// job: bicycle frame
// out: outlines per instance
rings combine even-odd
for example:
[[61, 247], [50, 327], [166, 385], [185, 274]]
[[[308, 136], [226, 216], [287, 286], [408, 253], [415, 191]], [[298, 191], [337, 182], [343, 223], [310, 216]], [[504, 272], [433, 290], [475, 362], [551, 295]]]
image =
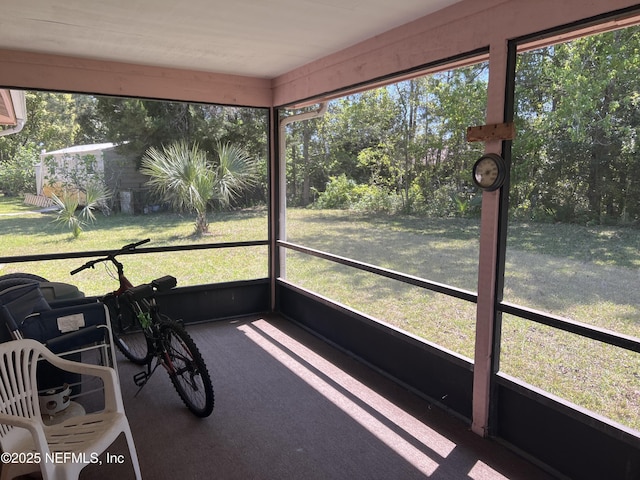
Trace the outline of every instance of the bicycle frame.
[[117, 297], [121, 296], [125, 292], [133, 287], [133, 285], [127, 278], [124, 274], [124, 268], [123, 264], [116, 260], [115, 257], [110, 257], [111, 262], [116, 266], [119, 284], [119, 288], [112, 293]]
[[116, 313], [119, 328], [114, 338], [118, 347], [129, 360], [147, 368], [133, 377], [135, 384], [139, 387], [137, 395], [160, 364], [167, 372], [179, 396], [192, 413], [199, 417], [205, 417], [211, 414], [214, 404], [214, 394], [211, 379], [207, 367], [197, 346], [182, 324], [160, 313], [156, 298], [156, 293], [170, 290], [177, 285], [177, 279], [169, 274], [142, 285], [134, 286], [124, 274], [124, 265], [115, 258], [121, 254], [131, 252], [138, 246], [151, 241], [147, 239], [123, 247], [119, 250], [104, 257], [93, 260], [70, 272], [73, 275], [87, 268], [93, 268], [98, 263], [111, 263], [117, 269], [118, 288], [104, 296], [101, 301]]
[[[146, 313], [142, 310], [137, 302], [146, 302], [146, 307], [148, 307], [149, 321], [149, 325], [142, 325], [144, 334], [147, 339], [150, 350], [152, 354], [147, 363], [147, 370], [139, 373], [134, 376], [134, 381], [140, 388], [139, 392], [160, 364], [166, 369], [169, 375], [177, 374], [178, 373], [168, 352], [169, 348], [164, 342], [160, 328], [162, 321], [156, 301], [153, 288], [149, 288], [150, 284], [137, 287], [131, 287], [124, 290], [132, 297], [131, 303], [135, 308], [138, 315]], [[156, 358], [158, 363], [151, 369], [152, 359]], [[139, 290], [143, 294], [136, 294]]]

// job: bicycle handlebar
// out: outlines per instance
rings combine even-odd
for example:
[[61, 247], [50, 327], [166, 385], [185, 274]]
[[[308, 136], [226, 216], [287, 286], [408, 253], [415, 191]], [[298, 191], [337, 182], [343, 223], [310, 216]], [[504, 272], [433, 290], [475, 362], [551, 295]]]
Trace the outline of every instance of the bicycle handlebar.
[[[87, 268], [93, 268], [94, 265], [100, 261], [95, 260], [97, 261], [92, 261], [88, 262], [80, 267], [79, 267], [75, 269], [70, 272], [70, 275], [74, 275]], [[103, 262], [104, 259], [99, 260]]]
[[126, 251], [133, 250], [137, 247], [143, 244], [147, 243], [151, 241], [149, 238], [143, 240], [126, 245], [121, 248], [120, 251]]
[[69, 275], [74, 275], [85, 269], [89, 268], [93, 268], [95, 264], [107, 261], [115, 261], [115, 257], [122, 253], [132, 251], [136, 249], [136, 247], [151, 241], [149, 238], [143, 240], [126, 245], [121, 248], [115, 252], [111, 254], [106, 257], [92, 260], [77, 268], [71, 271]]

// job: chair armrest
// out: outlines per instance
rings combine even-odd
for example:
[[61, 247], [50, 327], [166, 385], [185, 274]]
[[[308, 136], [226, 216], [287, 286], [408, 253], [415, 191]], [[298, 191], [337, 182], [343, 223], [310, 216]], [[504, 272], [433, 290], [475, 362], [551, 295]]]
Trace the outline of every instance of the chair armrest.
[[62, 370], [101, 378], [103, 382], [104, 391], [105, 407], [105, 411], [124, 412], [124, 408], [119, 385], [117, 375], [114, 369], [106, 366], [82, 363], [65, 359], [58, 356], [49, 351], [41, 352], [42, 357], [54, 366]]
[[36, 450], [42, 454], [48, 453], [49, 449], [42, 423], [40, 419], [16, 416], [2, 413], [0, 413], [0, 424], [9, 425], [16, 427], [25, 429], [29, 431], [32, 437]]

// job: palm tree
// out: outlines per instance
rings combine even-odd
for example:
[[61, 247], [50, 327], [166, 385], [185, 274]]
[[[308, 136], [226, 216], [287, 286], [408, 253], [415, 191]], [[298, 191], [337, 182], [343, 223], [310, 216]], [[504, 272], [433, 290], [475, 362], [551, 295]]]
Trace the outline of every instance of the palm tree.
[[[102, 184], [94, 182], [90, 182], [81, 190], [70, 191], [66, 189], [59, 197], [52, 193], [52, 199], [58, 208], [57, 216], [54, 221], [60, 224], [65, 225], [70, 229], [74, 238], [78, 238], [83, 230], [85, 225], [96, 220], [93, 210], [97, 208], [103, 210], [104, 213], [107, 208], [106, 202], [110, 196], [110, 192]], [[81, 202], [80, 199], [81, 192], [84, 196], [84, 206], [80, 209], [79, 216], [77, 213]]]
[[238, 147], [230, 145], [229, 143], [223, 144], [218, 143], [217, 148], [218, 162], [215, 168], [216, 176], [216, 182], [214, 194], [214, 199], [218, 201], [223, 207], [229, 207], [232, 201], [245, 189], [255, 185], [257, 172], [255, 160], [248, 155], [244, 150]]
[[226, 207], [239, 195], [241, 190], [255, 183], [256, 163], [242, 149], [226, 144], [217, 144], [218, 162], [214, 164], [208, 161], [206, 152], [198, 147], [197, 142], [190, 146], [182, 139], [165, 147], [160, 150], [154, 147], [149, 148], [143, 157], [140, 172], [151, 177], [147, 184], [152, 190], [178, 211], [196, 212], [195, 235], [208, 234], [207, 207], [210, 200], [216, 200]]

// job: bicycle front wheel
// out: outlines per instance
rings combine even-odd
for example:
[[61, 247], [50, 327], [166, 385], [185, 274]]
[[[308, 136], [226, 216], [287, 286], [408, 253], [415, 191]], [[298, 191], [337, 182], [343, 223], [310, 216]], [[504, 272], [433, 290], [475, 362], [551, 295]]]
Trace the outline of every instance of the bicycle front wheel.
[[165, 361], [171, 381], [180, 397], [189, 410], [198, 417], [207, 417], [212, 413], [214, 406], [214, 393], [210, 376], [205, 363], [195, 343], [184, 327], [164, 316], [161, 330], [166, 356]]
[[141, 365], [147, 364], [151, 357], [148, 345], [148, 341], [134, 311], [134, 306], [130, 303], [120, 299], [112, 294], [110, 294], [103, 298], [103, 302], [108, 306], [110, 313], [114, 343], [127, 359], [136, 364]]

